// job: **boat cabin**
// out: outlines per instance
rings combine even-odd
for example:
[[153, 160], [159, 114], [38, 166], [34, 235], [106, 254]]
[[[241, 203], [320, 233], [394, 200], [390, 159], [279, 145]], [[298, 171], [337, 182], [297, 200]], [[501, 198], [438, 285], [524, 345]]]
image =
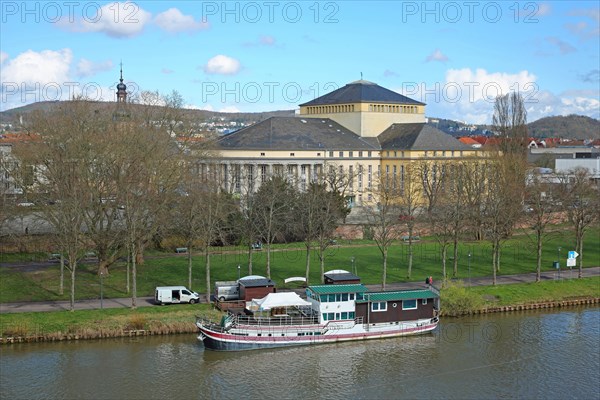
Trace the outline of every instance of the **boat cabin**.
[[256, 275], [249, 275], [238, 280], [239, 286], [239, 294], [240, 300], [247, 301], [258, 298], [262, 298], [271, 293], [275, 293], [276, 291], [275, 282], [270, 279]]
[[369, 292], [367, 287], [362, 284], [329, 284], [308, 287], [306, 291], [307, 300], [312, 303], [312, 309], [320, 315], [320, 323], [326, 323], [330, 321], [339, 321], [361, 319], [365, 323], [378, 323], [407, 321], [435, 317], [439, 309], [439, 292], [434, 288], [419, 290], [410, 290], [379, 292]]
[[354, 274], [344, 270], [334, 270], [324, 273], [324, 283], [327, 284], [339, 285], [342, 284], [360, 284], [360, 278]]
[[329, 284], [327, 285], [321, 285], [311, 286], [306, 290], [307, 300], [312, 303], [312, 309], [318, 312], [320, 317], [320, 323], [325, 323], [328, 321], [354, 320], [356, 316], [355, 302], [360, 299], [364, 299], [364, 294], [368, 291], [367, 287], [362, 284], [349, 284], [345, 285], [339, 284], [334, 285]]
[[365, 323], [379, 323], [405, 321], [416, 320], [426, 318], [430, 318], [436, 316], [439, 309], [439, 292], [433, 286], [431, 289], [411, 290], [367, 293], [362, 298], [356, 301], [356, 317], [362, 317]]

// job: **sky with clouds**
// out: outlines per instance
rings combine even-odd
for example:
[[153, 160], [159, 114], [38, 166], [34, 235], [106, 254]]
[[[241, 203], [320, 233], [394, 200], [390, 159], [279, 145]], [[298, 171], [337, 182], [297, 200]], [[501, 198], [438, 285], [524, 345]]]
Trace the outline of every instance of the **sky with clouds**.
[[301, 104], [362, 77], [427, 104], [426, 115], [475, 123], [490, 123], [494, 97], [517, 89], [525, 97], [530, 122], [545, 116], [575, 113], [600, 118], [600, 9], [598, 1], [499, 2], [347, 1], [176, 1], [100, 2], [76, 1], [28, 2], [3, 0], [0, 4], [0, 110], [9, 109], [37, 101], [67, 99], [79, 93], [96, 100], [114, 100], [122, 61], [125, 82], [134, 96], [147, 89], [167, 94], [177, 89], [188, 107], [220, 111], [265, 111], [296, 108]]

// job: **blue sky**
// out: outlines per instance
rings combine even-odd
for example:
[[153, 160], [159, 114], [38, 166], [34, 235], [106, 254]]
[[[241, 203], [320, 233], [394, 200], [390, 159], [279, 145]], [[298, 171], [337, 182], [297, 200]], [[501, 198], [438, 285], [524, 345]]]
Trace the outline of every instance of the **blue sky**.
[[427, 104], [426, 115], [476, 123], [490, 122], [494, 96], [518, 89], [525, 96], [530, 121], [552, 115], [581, 114], [599, 118], [600, 10], [598, 1], [586, 2], [564, 1], [538, 2], [469, 1], [447, 2], [397, 1], [368, 2], [352, 1], [266, 1], [246, 2], [199, 1], [165, 2], [160, 1], [116, 2], [63, 1], [42, 2], [0, 1], [1, 110], [5, 110], [40, 100], [64, 99], [82, 91], [91, 99], [114, 100], [114, 89], [119, 77], [119, 64], [122, 59], [125, 82], [135, 95], [146, 89], [166, 94], [177, 89], [189, 107], [221, 111], [261, 111], [295, 109], [298, 105], [362, 77]]

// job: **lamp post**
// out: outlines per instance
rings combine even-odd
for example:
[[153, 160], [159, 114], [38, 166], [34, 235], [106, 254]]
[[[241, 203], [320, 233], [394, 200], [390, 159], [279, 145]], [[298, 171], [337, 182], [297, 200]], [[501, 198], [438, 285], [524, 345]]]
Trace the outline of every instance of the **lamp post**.
[[355, 267], [355, 258], [353, 255], [350, 260], [351, 260], [352, 269], [352, 273], [356, 274]]
[[469, 287], [471, 287], [470, 269], [470, 262], [471, 256], [471, 252], [469, 252], [468, 255], [468, 275], [469, 283]]
[[240, 276], [241, 272], [241, 267], [238, 263], [237, 270], [238, 268], [238, 280], [240, 279], [241, 275]]

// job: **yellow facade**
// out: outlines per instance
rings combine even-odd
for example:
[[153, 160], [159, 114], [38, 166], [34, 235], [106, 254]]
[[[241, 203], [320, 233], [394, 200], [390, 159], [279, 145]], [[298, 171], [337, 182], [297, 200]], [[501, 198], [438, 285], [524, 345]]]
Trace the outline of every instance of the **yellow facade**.
[[397, 104], [391, 104], [367, 102], [363, 103], [356, 103], [329, 105], [300, 106], [300, 116], [308, 118], [329, 118], [337, 122], [362, 137], [376, 137], [391, 125], [395, 123], [425, 123], [425, 105]]

